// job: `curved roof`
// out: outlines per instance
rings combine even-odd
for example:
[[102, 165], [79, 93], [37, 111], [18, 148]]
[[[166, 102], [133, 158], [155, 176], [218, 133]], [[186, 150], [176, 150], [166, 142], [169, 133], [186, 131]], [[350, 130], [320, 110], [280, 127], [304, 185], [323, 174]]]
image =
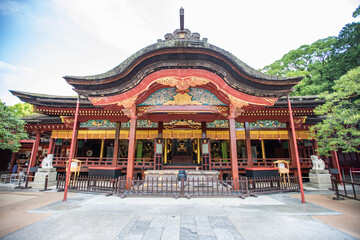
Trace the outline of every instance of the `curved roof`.
[[165, 69], [182, 69], [187, 68], [208, 70], [222, 77], [228, 85], [237, 90], [244, 93], [257, 96], [278, 97], [282, 96], [290, 92], [292, 87], [296, 85], [303, 77], [297, 77], [289, 78], [270, 76], [260, 72], [252, 68], [237, 58], [232, 54], [220, 48], [208, 43], [206, 39], [200, 39], [200, 34], [196, 33], [192, 33], [187, 29], [181, 30], [177, 29], [173, 34], [165, 34], [165, 40], [160, 40], [156, 43], [142, 49], [131, 56], [119, 65], [107, 72], [97, 75], [77, 77], [75, 76], [65, 76], [64, 78], [70, 85], [74, 86], [74, 90], [86, 96], [108, 96], [120, 94], [133, 88], [146, 76], [153, 72]]

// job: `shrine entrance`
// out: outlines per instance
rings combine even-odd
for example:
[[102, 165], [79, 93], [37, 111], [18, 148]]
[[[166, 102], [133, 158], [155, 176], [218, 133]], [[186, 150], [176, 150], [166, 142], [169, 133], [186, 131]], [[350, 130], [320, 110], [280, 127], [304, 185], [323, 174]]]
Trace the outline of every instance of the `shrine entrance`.
[[198, 153], [198, 140], [196, 139], [166, 139], [165, 141], [165, 145], [166, 157], [164, 163], [171, 164], [191, 165], [195, 164], [199, 164], [197, 155]]

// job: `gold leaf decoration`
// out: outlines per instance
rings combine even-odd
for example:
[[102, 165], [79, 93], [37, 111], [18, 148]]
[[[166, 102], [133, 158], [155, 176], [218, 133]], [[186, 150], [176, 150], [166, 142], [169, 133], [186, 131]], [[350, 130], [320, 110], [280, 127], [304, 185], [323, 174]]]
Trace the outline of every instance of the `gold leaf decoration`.
[[170, 77], [165, 77], [157, 79], [156, 82], [156, 83], [168, 86], [175, 87], [180, 90], [185, 90], [189, 88], [189, 87], [193, 87], [206, 84], [210, 81], [208, 79], [200, 77], [192, 76], [181, 78], [182, 77], [168, 76]]
[[173, 97], [174, 101], [169, 101], [164, 103], [163, 105], [203, 105], [199, 102], [190, 100], [193, 99], [191, 98], [193, 97], [186, 93], [184, 94], [179, 93]]

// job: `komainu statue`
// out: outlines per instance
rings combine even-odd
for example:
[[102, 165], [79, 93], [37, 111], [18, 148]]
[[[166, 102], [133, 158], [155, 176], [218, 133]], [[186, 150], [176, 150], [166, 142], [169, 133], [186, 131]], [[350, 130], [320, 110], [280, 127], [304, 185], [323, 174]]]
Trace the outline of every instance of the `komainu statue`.
[[53, 168], [52, 161], [53, 163], [53, 154], [48, 154], [46, 158], [44, 158], [41, 164], [41, 168]]
[[325, 169], [325, 165], [324, 161], [317, 156], [315, 155], [311, 155], [311, 158], [310, 156], [312, 163], [313, 166], [312, 169], [317, 170], [323, 170]]

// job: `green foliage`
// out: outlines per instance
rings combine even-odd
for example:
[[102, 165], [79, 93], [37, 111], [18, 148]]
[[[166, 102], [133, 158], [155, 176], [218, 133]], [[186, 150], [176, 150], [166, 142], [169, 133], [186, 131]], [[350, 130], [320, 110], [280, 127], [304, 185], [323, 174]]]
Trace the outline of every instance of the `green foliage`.
[[353, 12], [353, 17], [355, 18], [360, 15], [360, 4], [357, 9]]
[[317, 106], [314, 111], [316, 115], [327, 116], [324, 120], [311, 128], [312, 132], [316, 132], [315, 140], [316, 139], [319, 147], [317, 152], [321, 155], [328, 155], [329, 151], [341, 149], [345, 152], [360, 152], [360, 71], [360, 67], [357, 67], [341, 77], [339, 80], [335, 81], [335, 85], [333, 87], [334, 92], [329, 94], [327, 92], [320, 95], [320, 98], [327, 100], [323, 105]]
[[[330, 37], [319, 40], [310, 45], [304, 45], [286, 54], [279, 60], [270, 65], [264, 67], [261, 71], [270, 75], [274, 75], [290, 77], [297, 76], [304, 76], [303, 80], [295, 87], [295, 91], [291, 95], [317, 95], [326, 91], [333, 92], [334, 81], [338, 79], [345, 74], [351, 69], [355, 68], [360, 65], [360, 22], [354, 22], [345, 25], [342, 29], [337, 37]], [[353, 14], [355, 18], [360, 15], [360, 5]]]
[[22, 117], [27, 116], [33, 114], [33, 106], [31, 104], [27, 103], [19, 103], [12, 106], [8, 106], [8, 108], [14, 112], [18, 117]]
[[347, 72], [352, 69], [360, 65], [360, 22], [354, 22], [346, 25], [342, 29], [339, 34], [331, 52], [331, 59], [325, 68], [326, 73], [328, 79], [338, 79]]
[[22, 139], [26, 139], [28, 136], [24, 129], [25, 122], [18, 116], [18, 113], [16, 113], [9, 107], [5, 106], [5, 104], [0, 101], [0, 149], [8, 149], [14, 152], [18, 151], [21, 145], [18, 141]]
[[303, 76], [305, 78], [296, 87], [293, 95], [315, 95], [331, 89], [332, 83], [324, 81], [324, 68], [329, 60], [333, 47], [336, 42], [336, 37], [329, 37], [317, 41], [310, 45], [304, 45], [295, 50], [293, 50], [286, 54], [279, 60], [274, 63], [263, 68], [262, 72], [272, 75], [286, 76], [287, 77]]

